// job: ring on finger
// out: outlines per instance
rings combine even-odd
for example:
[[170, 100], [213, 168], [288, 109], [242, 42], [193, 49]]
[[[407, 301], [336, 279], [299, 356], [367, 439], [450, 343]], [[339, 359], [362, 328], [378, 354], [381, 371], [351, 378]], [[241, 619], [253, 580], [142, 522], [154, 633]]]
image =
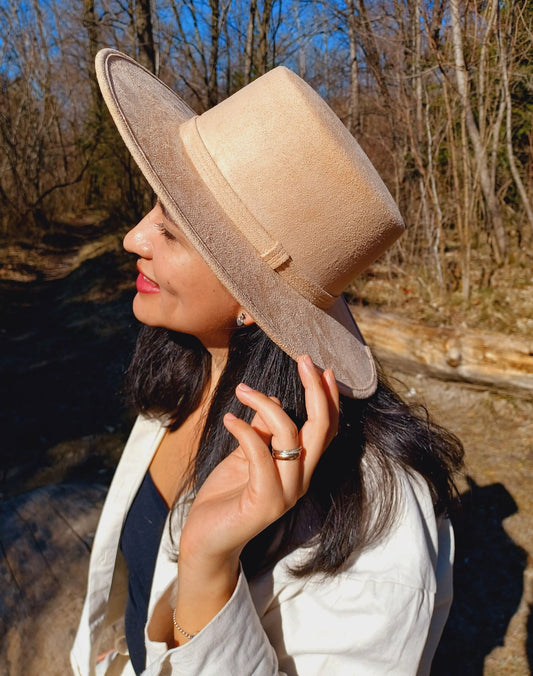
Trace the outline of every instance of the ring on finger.
[[298, 447], [291, 449], [282, 450], [272, 449], [272, 457], [276, 460], [290, 461], [299, 459], [301, 455], [302, 451], [302, 447], [298, 445]]

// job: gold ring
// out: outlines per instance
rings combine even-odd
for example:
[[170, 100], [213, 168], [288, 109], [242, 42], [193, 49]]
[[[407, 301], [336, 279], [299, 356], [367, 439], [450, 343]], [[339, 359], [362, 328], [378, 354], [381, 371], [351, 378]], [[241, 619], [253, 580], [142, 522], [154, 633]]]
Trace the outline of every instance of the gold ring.
[[284, 450], [280, 450], [272, 449], [272, 457], [276, 460], [290, 461], [294, 460], [299, 459], [302, 452], [302, 448], [303, 447], [299, 446], [293, 449]]

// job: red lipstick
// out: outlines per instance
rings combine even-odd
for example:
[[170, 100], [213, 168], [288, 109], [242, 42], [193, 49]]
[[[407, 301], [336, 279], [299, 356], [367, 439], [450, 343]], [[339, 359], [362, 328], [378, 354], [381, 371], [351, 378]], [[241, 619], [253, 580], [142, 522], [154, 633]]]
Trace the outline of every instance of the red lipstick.
[[136, 281], [136, 286], [138, 293], [151, 294], [159, 293], [160, 290], [158, 285], [143, 274], [140, 271]]

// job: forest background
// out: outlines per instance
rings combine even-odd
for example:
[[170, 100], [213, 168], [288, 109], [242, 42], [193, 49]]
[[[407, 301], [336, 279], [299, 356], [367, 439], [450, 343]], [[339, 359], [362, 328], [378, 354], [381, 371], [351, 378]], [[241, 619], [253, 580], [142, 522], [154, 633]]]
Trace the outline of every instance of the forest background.
[[133, 56], [181, 94], [199, 114], [268, 69], [283, 63], [297, 72], [325, 97], [371, 158], [400, 206], [409, 230], [381, 264], [359, 282], [356, 290], [378, 304], [402, 305], [424, 319], [479, 325], [526, 334], [533, 326], [527, 311], [527, 288], [531, 281], [533, 225], [533, 5], [526, 0], [478, 2], [459, 0], [171, 0], [28, 0], [0, 3], [0, 229], [3, 241], [38, 240], [81, 222], [112, 223], [116, 231], [139, 218], [151, 197], [111, 124], [95, 82], [94, 55], [103, 46], [115, 47]]
[[[399, 204], [408, 230], [395, 246], [355, 282], [351, 290], [357, 302], [418, 320], [416, 327], [447, 325], [460, 332], [492, 330], [504, 349], [509, 334], [517, 334], [525, 345], [532, 331], [533, 191], [533, 3], [529, 0], [476, 2], [469, 0], [49, 0], [0, 0], [0, 374], [4, 399], [0, 411], [0, 582], [0, 676], [67, 674], [68, 648], [79, 616], [90, 540], [105, 491], [131, 426], [133, 414], [125, 408], [121, 386], [138, 328], [130, 313], [136, 275], [134, 261], [122, 252], [121, 237], [151, 204], [152, 196], [113, 127], [97, 88], [93, 63], [98, 48], [115, 47], [137, 58], [201, 113], [271, 67], [282, 64], [296, 71], [324, 96], [369, 155]], [[467, 474], [461, 486], [463, 510], [454, 522], [457, 538], [454, 607], [434, 667], [434, 675], [526, 676], [533, 669], [533, 493], [530, 486], [533, 455], [533, 404], [530, 399], [424, 378], [421, 373], [401, 377], [405, 398], [424, 400], [439, 420], [459, 435], [466, 447]]]

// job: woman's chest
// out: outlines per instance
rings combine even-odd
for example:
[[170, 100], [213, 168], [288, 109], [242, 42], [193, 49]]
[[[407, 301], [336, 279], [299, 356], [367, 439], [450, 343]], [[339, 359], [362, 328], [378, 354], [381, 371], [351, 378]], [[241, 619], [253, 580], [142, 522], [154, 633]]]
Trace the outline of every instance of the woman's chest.
[[149, 469], [153, 482], [168, 507], [173, 505], [177, 494], [187, 480], [188, 471], [196, 453], [201, 433], [200, 417], [192, 414], [181, 426], [178, 430], [166, 432], [151, 461]]

